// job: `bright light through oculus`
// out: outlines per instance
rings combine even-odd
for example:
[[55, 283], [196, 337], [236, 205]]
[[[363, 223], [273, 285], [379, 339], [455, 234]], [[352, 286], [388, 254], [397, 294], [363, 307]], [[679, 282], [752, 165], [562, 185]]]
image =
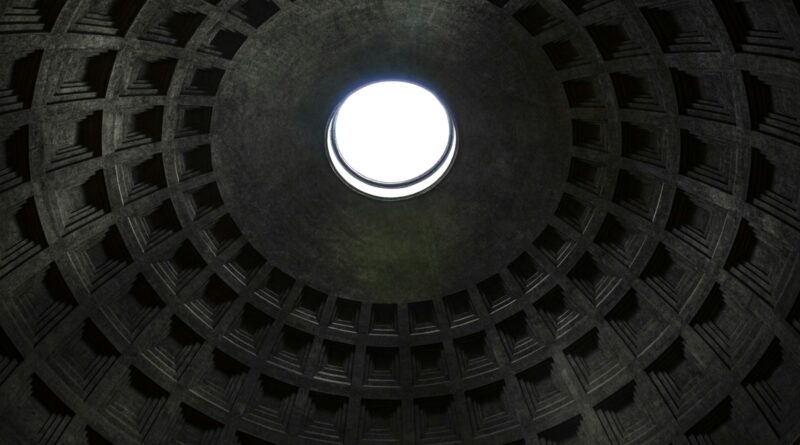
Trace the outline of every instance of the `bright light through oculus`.
[[445, 107], [433, 93], [415, 84], [398, 81], [384, 81], [367, 85], [355, 91], [344, 100], [335, 111], [328, 127], [328, 154], [334, 169], [343, 180], [358, 191], [378, 198], [391, 199], [405, 198], [426, 191], [437, 183], [448, 170], [455, 157], [455, 132], [453, 123]]

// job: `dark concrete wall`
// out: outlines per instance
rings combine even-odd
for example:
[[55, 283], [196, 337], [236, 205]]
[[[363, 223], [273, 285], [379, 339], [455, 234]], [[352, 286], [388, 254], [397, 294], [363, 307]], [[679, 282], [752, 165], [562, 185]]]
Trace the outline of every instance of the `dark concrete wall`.
[[[409, 443], [574, 444], [795, 444], [800, 438], [800, 53], [800, 4], [786, 0], [337, 0], [0, 0], [0, 444], [184, 443], [195, 444]], [[461, 138], [457, 163], [444, 181], [426, 195], [400, 202], [376, 202], [350, 191], [327, 167], [324, 152], [324, 125], [335, 103], [360, 83], [379, 78], [403, 78], [422, 83], [440, 94], [454, 114]]]

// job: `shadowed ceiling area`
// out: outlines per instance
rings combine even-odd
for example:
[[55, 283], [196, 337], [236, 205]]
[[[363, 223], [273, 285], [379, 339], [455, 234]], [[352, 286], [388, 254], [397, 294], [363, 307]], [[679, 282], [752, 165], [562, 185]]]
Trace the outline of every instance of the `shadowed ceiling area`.
[[[179, 444], [286, 445], [304, 444], [673, 445], [800, 444], [800, 1], [784, 0], [0, 0], [0, 443], [27, 445]], [[434, 92], [451, 112], [458, 137], [458, 155], [444, 180], [422, 195], [399, 201], [380, 201], [355, 192], [336, 176], [326, 156], [326, 126], [338, 102], [363, 84], [388, 79], [415, 82]]]

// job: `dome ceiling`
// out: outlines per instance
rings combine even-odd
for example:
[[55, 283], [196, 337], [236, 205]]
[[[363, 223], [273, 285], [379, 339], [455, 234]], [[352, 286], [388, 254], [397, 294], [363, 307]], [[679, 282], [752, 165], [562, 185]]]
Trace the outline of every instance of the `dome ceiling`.
[[[800, 38], [800, 3], [787, 0], [337, 0], [0, 0], [0, 414], [0, 437], [12, 444], [255, 444], [380, 443], [447, 444], [796, 444], [800, 438]], [[364, 83], [387, 78], [414, 81], [434, 91], [452, 111], [459, 137], [459, 154], [449, 174], [433, 190], [412, 199], [385, 203], [355, 193], [337, 178], [325, 156], [325, 127], [337, 102]]]
[[[424, 300], [461, 291], [478, 279], [493, 275], [519, 255], [553, 212], [568, 168], [569, 124], [567, 103], [545, 54], [530, 51], [530, 35], [513, 20], [479, 2], [467, 7], [461, 1], [440, 2], [432, 19], [427, 3], [390, 2], [382, 6], [365, 8], [358, 2], [340, 4], [316, 3], [286, 11], [245, 43], [236, 57], [249, 62], [230, 69], [218, 96], [218, 107], [227, 111], [216, 115], [213, 129], [219, 189], [229, 211], [255, 249], [286, 272], [326, 293], [366, 301], [393, 303]], [[458, 156], [445, 180], [424, 195], [402, 202], [384, 202], [356, 194], [335, 175], [324, 152], [327, 122], [338, 103], [359, 85], [385, 77], [406, 79], [429, 86], [451, 109], [457, 126]]]

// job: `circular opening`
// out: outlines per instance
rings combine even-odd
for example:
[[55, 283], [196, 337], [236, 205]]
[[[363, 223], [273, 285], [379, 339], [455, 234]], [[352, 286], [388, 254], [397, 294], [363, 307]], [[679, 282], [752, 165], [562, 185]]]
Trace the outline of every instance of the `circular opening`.
[[381, 81], [364, 86], [350, 94], [335, 110], [327, 128], [328, 156], [335, 171], [343, 181], [359, 192], [382, 199], [400, 199], [423, 193], [435, 185], [447, 172], [455, 157], [455, 128], [447, 109], [435, 95], [421, 86], [401, 81]]

